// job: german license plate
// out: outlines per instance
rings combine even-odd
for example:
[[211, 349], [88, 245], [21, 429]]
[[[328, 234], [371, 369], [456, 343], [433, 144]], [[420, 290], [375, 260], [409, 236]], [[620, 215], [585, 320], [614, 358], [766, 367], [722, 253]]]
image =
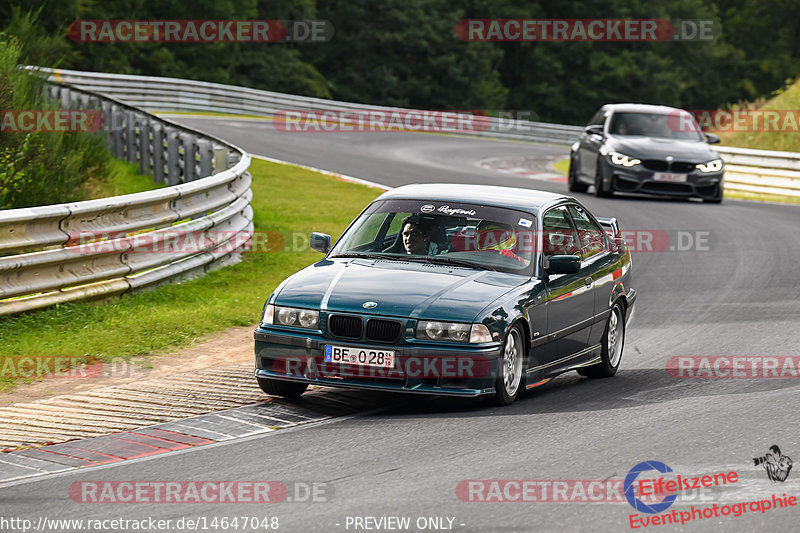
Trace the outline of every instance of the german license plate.
[[656, 172], [653, 178], [655, 181], [676, 182], [686, 182], [687, 178], [687, 174], [672, 173]]
[[363, 347], [353, 347], [329, 345], [324, 345], [324, 362], [342, 363], [354, 365], [387, 368], [394, 368], [395, 351], [391, 350]]

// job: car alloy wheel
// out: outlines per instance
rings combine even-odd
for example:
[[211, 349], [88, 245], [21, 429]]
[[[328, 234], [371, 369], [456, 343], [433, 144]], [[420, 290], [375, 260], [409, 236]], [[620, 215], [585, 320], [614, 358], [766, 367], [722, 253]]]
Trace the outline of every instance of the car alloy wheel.
[[615, 369], [619, 366], [621, 358], [624, 339], [624, 322], [621, 314], [621, 310], [619, 306], [615, 306], [610, 314], [607, 329], [607, 350], [609, 354], [609, 365]]
[[521, 387], [522, 379], [524, 356], [524, 345], [520, 331], [517, 326], [513, 326], [509, 331], [504, 342], [502, 353], [502, 357], [498, 359], [498, 368], [497, 373], [495, 403], [499, 405], [507, 405], [513, 402], [518, 395]]
[[601, 348], [601, 362], [590, 366], [577, 369], [578, 373], [583, 376], [595, 378], [610, 377], [615, 374], [621, 361], [624, 345], [625, 327], [624, 311], [621, 302], [616, 302], [612, 307], [603, 337]]

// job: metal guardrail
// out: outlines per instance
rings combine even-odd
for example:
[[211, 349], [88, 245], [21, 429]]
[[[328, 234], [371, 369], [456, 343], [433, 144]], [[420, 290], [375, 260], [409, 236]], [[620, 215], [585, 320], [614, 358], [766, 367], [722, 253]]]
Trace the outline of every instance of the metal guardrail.
[[[409, 111], [402, 108], [369, 105], [293, 95], [213, 83], [162, 77], [98, 73], [58, 69], [39, 69], [51, 73], [51, 79], [102, 93], [142, 108], [154, 111], [211, 112], [252, 115], [271, 117], [282, 111], [301, 110], [330, 111]], [[472, 135], [523, 140], [532, 140], [562, 144], [571, 144], [582, 130], [581, 127], [520, 120], [514, 121], [512, 125], [509, 120], [490, 118], [486, 130], [465, 132]]]
[[[301, 110], [409, 111], [399, 108], [367, 105], [291, 95], [273, 92], [212, 83], [161, 77], [110, 74], [65, 70], [41, 69], [51, 73], [51, 78], [112, 96], [133, 105], [155, 111], [213, 112], [254, 115], [271, 117], [280, 111]], [[800, 196], [800, 154], [722, 147], [715, 147], [726, 163], [726, 189], [775, 195]], [[583, 131], [583, 127], [527, 121], [514, 121], [511, 128], [508, 120], [491, 118], [487, 130], [462, 132], [467, 134], [487, 137], [542, 142], [565, 145], [573, 143]]]
[[729, 190], [751, 193], [800, 197], [800, 153], [757, 150], [729, 147], [718, 147], [717, 149], [726, 164], [725, 177], [725, 188]]
[[[253, 233], [249, 167], [251, 159], [245, 151], [223, 140], [155, 116], [131, 105], [98, 93], [59, 82], [46, 88], [50, 97], [60, 100], [63, 109], [93, 109], [103, 113], [103, 127], [109, 147], [114, 155], [139, 165], [141, 173], [152, 173], [156, 181], [170, 185], [165, 188], [134, 194], [73, 203], [0, 211], [0, 315], [9, 315], [70, 301], [110, 296], [190, 278], [239, 261]], [[175, 247], [175, 239], [191, 238], [192, 246]], [[148, 253], [139, 253], [144, 242]]]

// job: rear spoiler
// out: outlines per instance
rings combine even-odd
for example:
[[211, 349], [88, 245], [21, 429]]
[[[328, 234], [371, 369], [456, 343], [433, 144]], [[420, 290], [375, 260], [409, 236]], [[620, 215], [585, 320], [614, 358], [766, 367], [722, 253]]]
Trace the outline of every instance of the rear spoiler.
[[619, 224], [616, 218], [612, 217], [596, 217], [596, 219], [607, 233], [613, 238], [621, 237], [621, 234]]

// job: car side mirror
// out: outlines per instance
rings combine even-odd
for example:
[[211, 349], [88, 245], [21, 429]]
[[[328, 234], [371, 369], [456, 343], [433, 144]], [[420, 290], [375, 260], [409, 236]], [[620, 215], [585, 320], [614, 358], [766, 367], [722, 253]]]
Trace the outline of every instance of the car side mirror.
[[549, 274], [574, 274], [579, 272], [581, 267], [581, 260], [579, 256], [575, 255], [554, 255], [549, 258], [549, 265], [547, 269]]
[[706, 141], [709, 144], [715, 144], [720, 143], [720, 137], [717, 135], [710, 133], [704, 133]]
[[314, 250], [326, 254], [330, 251], [332, 242], [331, 236], [323, 233], [313, 232], [310, 237], [310, 247]]
[[603, 136], [603, 127], [598, 125], [594, 125], [592, 126], [587, 126], [584, 131], [589, 134], [592, 135], [596, 135]]

